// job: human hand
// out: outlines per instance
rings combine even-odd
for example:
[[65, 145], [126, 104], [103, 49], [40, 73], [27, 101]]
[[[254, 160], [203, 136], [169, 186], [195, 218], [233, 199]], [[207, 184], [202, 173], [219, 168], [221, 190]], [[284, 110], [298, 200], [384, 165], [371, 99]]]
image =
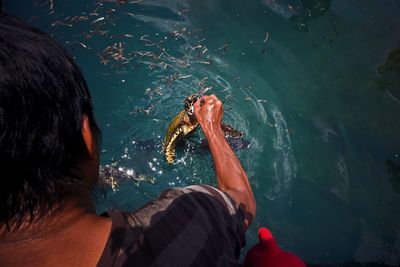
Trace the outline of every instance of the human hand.
[[202, 96], [199, 100], [195, 102], [194, 107], [194, 113], [197, 119], [205, 134], [216, 131], [221, 131], [221, 124], [223, 113], [223, 105], [221, 101], [214, 95], [208, 96]]

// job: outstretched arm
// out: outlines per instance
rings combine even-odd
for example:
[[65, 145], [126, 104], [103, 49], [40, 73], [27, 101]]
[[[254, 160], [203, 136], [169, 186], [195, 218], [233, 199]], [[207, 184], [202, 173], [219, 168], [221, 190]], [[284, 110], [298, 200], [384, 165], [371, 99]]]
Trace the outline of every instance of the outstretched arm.
[[199, 123], [202, 128], [209, 145], [210, 150], [214, 161], [215, 171], [217, 179], [218, 187], [220, 190], [228, 194], [242, 207], [245, 214], [244, 221], [246, 228], [250, 225], [252, 220], [255, 216], [256, 212], [256, 205], [251, 187], [246, 174], [243, 169], [240, 162], [229, 145], [221, 128], [221, 124], [223, 113], [223, 103], [214, 95], [204, 96], [194, 104], [194, 108], [195, 114]]

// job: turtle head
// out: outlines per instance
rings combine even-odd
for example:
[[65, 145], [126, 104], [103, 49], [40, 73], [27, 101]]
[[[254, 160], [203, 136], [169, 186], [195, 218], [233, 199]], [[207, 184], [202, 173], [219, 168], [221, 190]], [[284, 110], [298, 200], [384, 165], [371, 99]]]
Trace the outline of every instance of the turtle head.
[[199, 95], [197, 94], [192, 94], [185, 99], [184, 104], [185, 111], [191, 116], [194, 116], [194, 103], [199, 99]]

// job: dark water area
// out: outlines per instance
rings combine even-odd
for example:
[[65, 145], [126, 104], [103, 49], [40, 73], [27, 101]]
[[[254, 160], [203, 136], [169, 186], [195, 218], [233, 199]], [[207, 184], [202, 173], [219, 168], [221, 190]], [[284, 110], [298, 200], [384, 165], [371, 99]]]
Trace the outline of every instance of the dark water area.
[[243, 132], [245, 145], [236, 151], [249, 177], [257, 202], [257, 216], [247, 235], [247, 249], [257, 241], [257, 229], [261, 226], [269, 227], [282, 247], [299, 255], [312, 266], [371, 266], [400, 266], [400, 2], [396, 0], [319, 0], [198, 1], [190, 0], [174, 1], [40, 1], [5, 0], [3, 4], [5, 11], [22, 18], [51, 35], [73, 55], [85, 75], [94, 99], [97, 119], [103, 133], [102, 164], [114, 164], [137, 174], [140, 179], [121, 182], [114, 189], [107, 188], [107, 198], [97, 197], [96, 201], [98, 212], [115, 207], [132, 210], [154, 198], [167, 187], [203, 183], [216, 185], [210, 153], [202, 147], [203, 136], [199, 130], [181, 144], [177, 151], [177, 160], [173, 166], [166, 164], [162, 151], [162, 143], [168, 123], [182, 109], [184, 97], [203, 89], [217, 95], [225, 104], [224, 121]]

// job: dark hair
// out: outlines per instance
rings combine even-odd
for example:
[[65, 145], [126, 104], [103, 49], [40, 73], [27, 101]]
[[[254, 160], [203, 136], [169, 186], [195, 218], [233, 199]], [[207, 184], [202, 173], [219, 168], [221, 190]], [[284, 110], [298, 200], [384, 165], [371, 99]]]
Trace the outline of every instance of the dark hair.
[[81, 184], [82, 177], [71, 169], [88, 153], [81, 134], [81, 121], [84, 112], [89, 118], [91, 129], [97, 138], [101, 136], [94, 119], [91, 97], [86, 83], [81, 72], [67, 52], [48, 35], [7, 14], [0, 13], [0, 178], [0, 223], [5, 224], [22, 222], [28, 213], [31, 221], [37, 215], [50, 211], [56, 203], [63, 199], [63, 192], [66, 184]]

